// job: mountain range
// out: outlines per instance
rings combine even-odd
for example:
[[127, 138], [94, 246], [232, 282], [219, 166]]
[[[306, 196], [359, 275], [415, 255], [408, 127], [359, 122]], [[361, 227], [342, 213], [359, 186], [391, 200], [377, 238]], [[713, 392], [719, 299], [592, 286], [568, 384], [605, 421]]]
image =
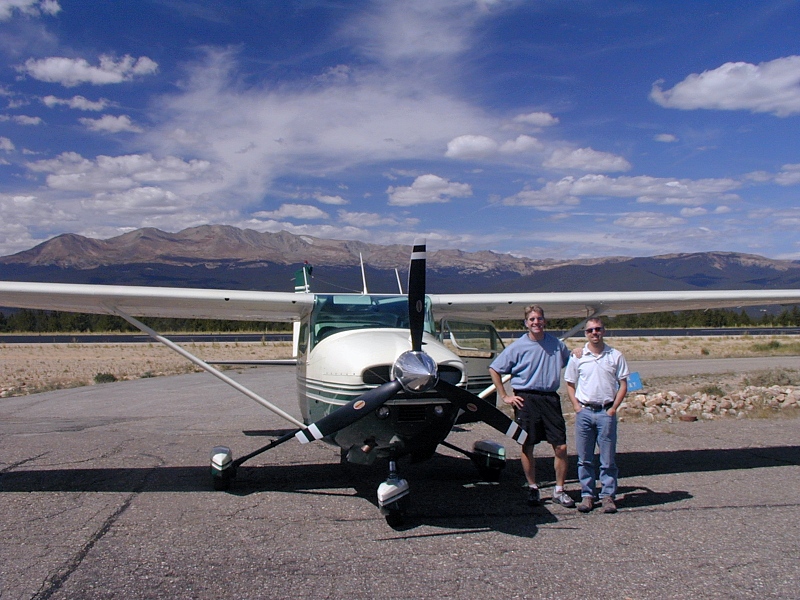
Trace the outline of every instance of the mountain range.
[[[362, 256], [370, 292], [397, 292], [396, 268], [405, 278], [411, 246], [370, 244], [365, 242], [324, 239], [285, 232], [265, 233], [229, 226], [207, 225], [170, 233], [147, 227], [106, 240], [65, 233], [28, 250], [0, 258], [0, 280], [178, 286], [292, 291], [294, 272], [306, 261], [314, 266], [312, 288], [319, 292], [358, 291], [362, 289], [360, 262]], [[465, 292], [659, 290], [800, 288], [800, 261], [775, 260], [755, 255], [723, 252], [689, 253], [636, 258], [614, 257], [573, 260], [535, 259], [487, 251], [438, 250], [428, 253], [428, 291], [442, 293]]]

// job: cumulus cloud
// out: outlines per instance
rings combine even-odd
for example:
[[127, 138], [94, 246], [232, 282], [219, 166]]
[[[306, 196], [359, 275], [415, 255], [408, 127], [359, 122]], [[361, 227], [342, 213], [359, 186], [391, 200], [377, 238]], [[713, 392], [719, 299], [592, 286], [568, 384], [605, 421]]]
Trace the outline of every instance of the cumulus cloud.
[[200, 178], [210, 170], [210, 162], [197, 159], [186, 161], [176, 157], [167, 157], [159, 160], [148, 154], [116, 156], [99, 156], [94, 161], [87, 159], [76, 153], [68, 152], [60, 155], [54, 159], [36, 161], [27, 165], [32, 172], [48, 173], [46, 182], [50, 188], [67, 191], [96, 192], [129, 189], [145, 184], [194, 181]]
[[87, 209], [101, 211], [106, 214], [114, 216], [145, 216], [173, 214], [186, 209], [191, 203], [171, 191], [153, 186], [141, 186], [118, 192], [105, 192], [99, 193], [88, 199], [84, 199], [80, 204]]
[[556, 125], [559, 123], [559, 119], [549, 113], [543, 112], [535, 112], [531, 113], [518, 115], [514, 118], [514, 122], [530, 125], [539, 128], [548, 127]]
[[542, 150], [544, 145], [534, 137], [527, 135], [521, 135], [512, 140], [508, 140], [501, 145], [490, 137], [479, 135], [461, 135], [448, 142], [445, 156], [449, 158], [462, 159], [477, 159], [488, 158], [499, 153], [512, 154]]
[[627, 171], [631, 169], [631, 164], [624, 158], [614, 154], [595, 150], [591, 148], [571, 149], [556, 149], [543, 164], [546, 168], [576, 170], [600, 172], [612, 172]]
[[61, 8], [57, 0], [0, 0], [0, 22], [8, 20], [12, 18], [14, 12], [17, 11], [21, 14], [37, 17], [43, 14], [54, 16], [60, 12]]
[[561, 203], [577, 204], [577, 199], [584, 197], [599, 198], [609, 197], [616, 198], [635, 198], [640, 202], [668, 205], [673, 204], [696, 205], [717, 201], [721, 199], [728, 200], [732, 198], [731, 192], [741, 186], [740, 182], [730, 179], [707, 179], [697, 180], [661, 178], [646, 176], [624, 176], [613, 178], [606, 175], [591, 174], [577, 178], [570, 176], [555, 182], [548, 182], [540, 190], [524, 190], [503, 200], [503, 204], [539, 207], [557, 206]]
[[689, 110], [697, 109], [746, 110], [757, 113], [770, 113], [783, 118], [800, 112], [800, 56], [789, 56], [756, 65], [744, 62], [729, 62], [715, 69], [698, 74], [692, 74], [669, 90], [661, 89], [662, 81], [658, 81], [652, 85], [650, 98], [662, 107]]
[[534, 137], [526, 135], [520, 135], [514, 140], [510, 140], [505, 142], [500, 146], [499, 151], [503, 153], [519, 153], [542, 150], [544, 146], [541, 142]]
[[383, 215], [376, 213], [366, 212], [348, 211], [340, 210], [338, 213], [338, 220], [346, 224], [361, 227], [392, 226], [411, 226], [417, 224], [420, 220], [412, 218], [400, 220], [392, 216]]
[[314, 195], [314, 198], [321, 203], [331, 205], [344, 205], [349, 203], [347, 200], [338, 195], [334, 196], [319, 193]]
[[23, 115], [7, 116], [9, 115], [0, 115], [0, 122], [11, 121], [19, 125], [28, 126], [33, 126], [42, 124], [43, 120], [39, 117], [34, 117]]
[[329, 215], [315, 206], [290, 203], [286, 203], [281, 205], [276, 211], [257, 211], [253, 216], [260, 219], [266, 218], [269, 219], [281, 219], [288, 218], [309, 220], [320, 219], [328, 219]]
[[0, 150], [8, 153], [15, 150], [15, 146], [9, 138], [0, 136]]
[[74, 96], [69, 99], [61, 99], [51, 95], [47, 95], [41, 99], [44, 104], [50, 108], [61, 105], [67, 106], [73, 109], [87, 111], [100, 111], [105, 109], [111, 104], [109, 100], [102, 98], [97, 101], [91, 101], [84, 97], [79, 95]]
[[800, 164], [787, 164], [782, 166], [781, 171], [775, 176], [775, 182], [783, 186], [797, 185], [800, 184]]
[[448, 142], [445, 156], [451, 158], [468, 159], [483, 158], [495, 154], [498, 149], [498, 143], [494, 140], [486, 136], [476, 135], [461, 135]]
[[615, 220], [614, 224], [622, 227], [636, 229], [655, 229], [673, 227], [673, 226], [685, 224], [685, 219], [661, 213], [647, 212], [633, 212], [625, 215]]
[[447, 203], [453, 198], [467, 197], [472, 195], [471, 185], [453, 182], [432, 174], [426, 174], [416, 178], [411, 186], [389, 187], [387, 191], [390, 205], [399, 206], [408, 206], [433, 203]]
[[144, 130], [133, 123], [128, 115], [115, 116], [111, 115], [103, 115], [100, 119], [80, 118], [78, 121], [89, 129], [93, 131], [109, 133], [130, 132], [140, 133]]
[[29, 59], [17, 69], [40, 81], [52, 83], [58, 83], [65, 87], [73, 87], [83, 83], [98, 85], [114, 84], [132, 80], [136, 77], [154, 74], [158, 68], [158, 64], [149, 58], [144, 56], [134, 59], [131, 55], [126, 55], [117, 61], [110, 55], [101, 55], [98, 66], [91, 65], [84, 59], [77, 59], [62, 57], [52, 57], [41, 59]]

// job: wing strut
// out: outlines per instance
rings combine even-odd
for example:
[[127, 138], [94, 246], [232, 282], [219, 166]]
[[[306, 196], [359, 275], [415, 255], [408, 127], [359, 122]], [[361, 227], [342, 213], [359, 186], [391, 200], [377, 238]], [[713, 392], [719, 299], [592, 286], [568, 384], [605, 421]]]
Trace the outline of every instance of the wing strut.
[[117, 308], [112, 306], [105, 306], [108, 310], [122, 318], [135, 327], [190, 361], [199, 367], [250, 398], [297, 427], [305, 429], [306, 425], [259, 395], [229, 377], [167, 338], [161, 335], [137, 319]]

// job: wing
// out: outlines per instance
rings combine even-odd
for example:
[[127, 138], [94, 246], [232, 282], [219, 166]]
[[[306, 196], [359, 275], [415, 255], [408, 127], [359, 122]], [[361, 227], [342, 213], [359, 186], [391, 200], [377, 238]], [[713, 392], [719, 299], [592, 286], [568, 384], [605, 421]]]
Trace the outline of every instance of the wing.
[[586, 317], [593, 315], [616, 316], [614, 315], [683, 310], [723, 308], [736, 308], [748, 306], [783, 305], [800, 304], [800, 289], [776, 290], [643, 291], [639, 292], [569, 292], [490, 294], [429, 294], [434, 312], [437, 318], [446, 316], [489, 320], [522, 318], [525, 306], [535, 304], [541, 306], [549, 318]]
[[315, 295], [306, 293], [271, 292], [132, 286], [15, 282], [0, 282], [0, 306], [98, 314], [114, 314], [114, 309], [119, 309], [130, 315], [137, 316], [242, 320], [292, 321], [311, 310]]

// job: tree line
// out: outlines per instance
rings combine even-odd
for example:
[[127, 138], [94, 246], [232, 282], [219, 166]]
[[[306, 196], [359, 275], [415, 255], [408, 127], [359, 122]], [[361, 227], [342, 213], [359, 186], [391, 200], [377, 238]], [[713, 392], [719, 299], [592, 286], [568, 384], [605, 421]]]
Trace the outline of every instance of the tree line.
[[[13, 333], [122, 333], [137, 332], [140, 331], [120, 317], [108, 315], [73, 313], [25, 309], [21, 309], [8, 313], [0, 312], [0, 332]], [[291, 324], [282, 322], [242, 321], [142, 317], [140, 321], [157, 331], [192, 333], [225, 332], [272, 332], [291, 331]]]
[[[755, 318], [743, 310], [738, 311], [719, 309], [650, 313], [618, 316], [604, 319], [608, 329], [720, 328], [729, 327], [787, 327], [800, 326], [800, 307], [796, 305], [778, 313], [762, 312]], [[0, 332], [13, 333], [72, 333], [76, 332], [87, 333], [132, 332], [139, 331], [121, 318], [115, 316], [23, 309], [7, 312], [0, 312]], [[217, 332], [274, 332], [291, 331], [291, 324], [283, 322], [243, 321], [193, 319], [141, 318], [143, 322], [157, 331], [198, 333]], [[548, 322], [549, 329], [568, 330], [582, 321], [577, 318], [565, 319], [553, 319]], [[498, 329], [520, 330], [520, 319], [495, 322]]]

